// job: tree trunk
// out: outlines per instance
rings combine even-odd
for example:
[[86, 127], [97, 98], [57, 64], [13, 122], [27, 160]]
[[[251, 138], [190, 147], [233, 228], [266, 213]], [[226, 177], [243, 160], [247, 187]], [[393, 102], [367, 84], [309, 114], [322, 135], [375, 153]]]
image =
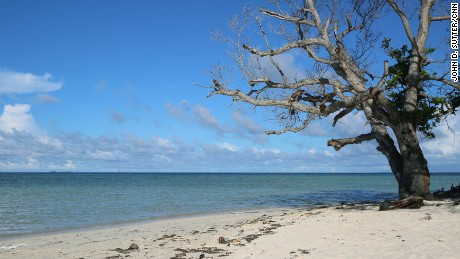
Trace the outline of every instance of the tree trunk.
[[372, 124], [372, 131], [378, 144], [377, 150], [386, 156], [387, 160], [399, 186], [399, 199], [405, 199], [412, 196], [417, 196], [426, 199], [431, 199], [430, 188], [430, 176], [427, 162], [421, 149], [414, 124], [410, 118], [402, 118], [394, 130], [399, 148], [398, 150], [393, 140], [388, 133], [386, 127], [382, 124]]
[[[416, 115], [419, 101], [418, 96], [419, 91], [422, 90], [422, 83], [421, 79], [422, 63], [424, 59], [424, 48], [426, 41], [427, 34], [424, 30], [426, 25], [421, 22], [416, 42], [412, 42], [412, 48], [409, 69], [406, 79], [407, 88], [405, 94], [403, 110], [400, 117], [401, 121], [397, 127], [395, 134], [397, 136], [401, 157], [403, 164], [403, 171], [399, 183], [399, 198], [404, 199], [413, 196], [418, 196], [427, 199], [431, 199], [430, 186], [430, 176], [427, 162], [421, 149], [417, 135]], [[422, 11], [427, 9], [422, 6]], [[425, 6], [429, 8], [429, 4]]]
[[410, 123], [406, 122], [401, 124], [399, 133], [396, 133], [398, 140], [403, 168], [398, 182], [399, 186], [399, 198], [404, 199], [413, 196], [418, 196], [427, 199], [431, 199], [430, 186], [430, 175], [427, 162], [425, 158], [419, 143], [414, 126]]
[[417, 196], [422, 197], [425, 199], [431, 199], [430, 186], [430, 176], [428, 168], [427, 163], [421, 150], [420, 147], [416, 147], [407, 157], [403, 157], [403, 172], [399, 184], [399, 198], [403, 199], [407, 198], [411, 196]]

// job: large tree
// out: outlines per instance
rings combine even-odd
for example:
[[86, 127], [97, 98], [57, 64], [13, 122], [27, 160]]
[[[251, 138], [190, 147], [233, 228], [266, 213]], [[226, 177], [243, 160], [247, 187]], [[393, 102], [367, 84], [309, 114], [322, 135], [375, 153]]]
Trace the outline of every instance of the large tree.
[[[451, 20], [448, 10], [442, 1], [428, 0], [413, 1], [379, 0], [317, 1], [311, 0], [297, 1], [293, 0], [271, 1], [267, 3], [269, 7], [261, 7], [256, 12], [246, 8], [241, 15], [231, 20], [230, 24], [235, 33], [235, 37], [227, 38], [216, 32], [216, 37], [223, 39], [233, 46], [230, 54], [242, 73], [245, 83], [232, 88], [220, 65], [212, 71], [213, 82], [211, 95], [231, 96], [234, 101], [272, 108], [276, 117], [285, 123], [282, 129], [275, 131], [266, 131], [267, 135], [303, 131], [313, 120], [323, 117], [333, 116], [333, 127], [342, 118], [353, 112], [363, 113], [371, 130], [358, 136], [330, 140], [326, 143], [339, 151], [343, 146], [376, 140], [377, 150], [385, 156], [398, 183], [400, 199], [415, 196], [430, 198], [430, 177], [428, 165], [420, 145], [420, 136], [434, 137], [432, 129], [448, 115], [455, 113], [460, 104], [459, 92], [460, 86], [449, 79], [447, 57], [440, 61], [429, 58], [438, 46], [426, 46], [431, 23]], [[392, 46], [390, 39], [382, 38], [379, 30], [392, 11], [404, 28], [405, 43], [398, 46]], [[279, 62], [288, 53], [300, 58], [307, 72], [295, 75]], [[387, 55], [389, 60], [376, 64], [382, 55]], [[258, 34], [263, 41], [263, 47], [254, 39]], [[441, 42], [439, 48], [446, 49], [448, 42]], [[276, 73], [267, 71], [267, 61]], [[377, 74], [369, 72], [378, 68], [381, 72]], [[258, 33], [250, 33], [255, 26]]]

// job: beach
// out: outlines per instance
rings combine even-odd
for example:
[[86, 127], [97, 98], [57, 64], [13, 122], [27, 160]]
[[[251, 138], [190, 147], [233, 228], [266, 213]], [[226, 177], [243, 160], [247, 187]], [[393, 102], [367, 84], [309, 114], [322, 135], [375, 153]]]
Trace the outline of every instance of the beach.
[[211, 215], [200, 215], [178, 218], [164, 219], [146, 222], [92, 229], [0, 240], [0, 258], [7, 258], [239, 258], [433, 258], [457, 258], [460, 253], [460, 207], [449, 201], [425, 202], [421, 209], [404, 209], [388, 211], [379, 211], [377, 205], [355, 204], [346, 204], [317, 208], [284, 208], [229, 212]]

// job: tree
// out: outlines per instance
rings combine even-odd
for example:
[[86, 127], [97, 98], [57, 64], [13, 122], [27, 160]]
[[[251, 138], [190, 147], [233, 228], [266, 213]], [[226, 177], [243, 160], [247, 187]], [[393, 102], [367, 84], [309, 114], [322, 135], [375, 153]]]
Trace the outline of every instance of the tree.
[[[333, 115], [333, 127], [341, 119], [352, 112], [363, 113], [372, 130], [357, 136], [330, 140], [326, 143], [337, 151], [347, 145], [376, 140], [377, 150], [385, 156], [398, 183], [400, 199], [415, 196], [430, 198], [430, 175], [427, 162], [420, 146], [419, 136], [434, 137], [432, 129], [447, 116], [454, 113], [460, 105], [459, 84], [447, 79], [448, 73], [433, 73], [431, 67], [439, 63], [443, 64], [442, 70], [450, 71], [446, 66], [447, 56], [441, 63], [428, 57], [436, 50], [426, 46], [431, 23], [450, 20], [446, 8], [434, 0], [412, 1], [412, 11], [405, 1], [389, 0], [379, 0], [317, 1], [311, 0], [297, 1], [293, 0], [277, 1], [271, 0], [271, 9], [262, 7], [254, 13], [246, 7], [242, 15], [232, 19], [230, 24], [237, 36], [233, 38], [226, 38], [218, 33], [216, 37], [228, 42], [233, 48], [231, 56], [241, 71], [246, 84], [233, 89], [225, 76], [223, 67], [219, 66], [212, 72], [213, 80], [210, 96], [217, 95], [231, 96], [233, 101], [248, 103], [257, 107], [272, 107], [276, 117], [284, 123], [284, 129], [265, 133], [278, 134], [303, 131], [313, 120]], [[389, 39], [382, 39], [375, 26], [388, 12], [394, 12], [403, 26], [407, 44], [399, 48], [393, 48]], [[306, 64], [311, 64], [303, 77], [293, 76], [279, 64], [280, 56], [294, 52], [296, 57], [302, 55], [313, 62], [302, 61]], [[251, 38], [246, 34], [252, 26], [256, 27], [266, 46], [262, 48], [251, 44]], [[392, 59], [376, 65], [372, 62], [382, 50]], [[262, 64], [269, 61], [276, 70], [277, 76], [267, 72]], [[368, 71], [378, 65], [381, 71], [379, 76]], [[271, 29], [266, 31], [268, 21]], [[441, 15], [435, 15], [440, 9]], [[279, 44], [277, 48], [271, 46]]]

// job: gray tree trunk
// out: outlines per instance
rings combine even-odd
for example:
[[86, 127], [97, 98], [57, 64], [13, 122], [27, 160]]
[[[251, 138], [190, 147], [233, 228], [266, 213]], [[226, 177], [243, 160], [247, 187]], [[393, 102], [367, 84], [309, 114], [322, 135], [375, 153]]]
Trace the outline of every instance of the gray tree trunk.
[[430, 186], [430, 175], [427, 162], [420, 146], [414, 127], [409, 123], [405, 123], [400, 127], [402, 128], [401, 132], [397, 136], [399, 144], [402, 164], [402, 170], [398, 181], [399, 187], [399, 198], [404, 199], [413, 196], [418, 196], [427, 199], [431, 199]]
[[373, 133], [379, 145], [377, 148], [387, 159], [391, 169], [397, 181], [399, 189], [399, 198], [404, 199], [413, 196], [423, 197], [425, 199], [431, 199], [430, 186], [430, 175], [427, 162], [421, 149], [415, 129], [412, 123], [408, 122], [400, 122], [395, 133], [400, 150], [397, 149], [393, 140], [388, 134], [384, 126], [373, 126]]
[[407, 89], [405, 95], [403, 110], [395, 134], [397, 138], [401, 156], [402, 164], [402, 171], [398, 182], [400, 199], [404, 199], [413, 196], [419, 196], [427, 199], [431, 199], [430, 186], [430, 176], [427, 162], [420, 146], [416, 131], [416, 115], [418, 104], [418, 94], [422, 89], [422, 78], [421, 74], [423, 66], [422, 64], [425, 59], [425, 48], [431, 21], [430, 12], [431, 8], [434, 4], [434, 0], [422, 0], [419, 13], [420, 23], [417, 32], [417, 36], [412, 34], [407, 18], [404, 14], [399, 13], [396, 5], [393, 0], [389, 2], [401, 18], [412, 47], [409, 68], [406, 78]]

